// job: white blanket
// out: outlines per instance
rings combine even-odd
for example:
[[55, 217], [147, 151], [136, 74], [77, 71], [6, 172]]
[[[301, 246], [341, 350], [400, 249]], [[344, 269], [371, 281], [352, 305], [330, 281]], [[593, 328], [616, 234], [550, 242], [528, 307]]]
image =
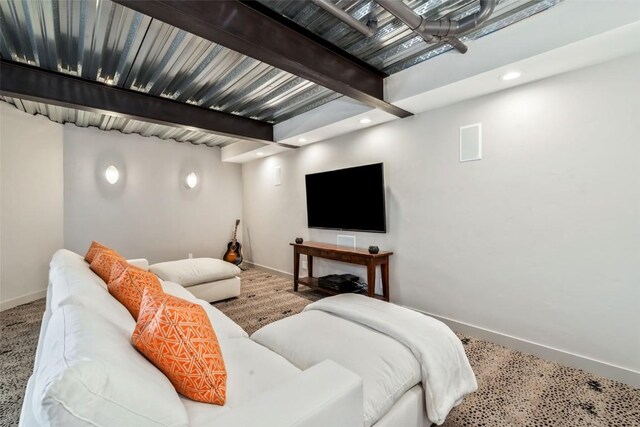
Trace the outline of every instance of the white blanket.
[[344, 294], [323, 299], [307, 306], [304, 311], [313, 310], [320, 310], [366, 326], [395, 339], [409, 348], [420, 363], [423, 389], [424, 387], [427, 413], [431, 422], [441, 425], [452, 408], [459, 404], [466, 395], [475, 391], [477, 386], [475, 377], [460, 341], [452, 331], [443, 323], [435, 319], [417, 312], [392, 304], [355, 294]]

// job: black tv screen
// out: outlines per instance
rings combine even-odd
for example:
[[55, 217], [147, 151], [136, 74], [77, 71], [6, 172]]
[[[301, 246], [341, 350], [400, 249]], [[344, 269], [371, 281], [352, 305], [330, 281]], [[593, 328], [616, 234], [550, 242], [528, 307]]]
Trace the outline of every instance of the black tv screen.
[[385, 196], [383, 163], [368, 165], [306, 175], [306, 192], [308, 227], [315, 228], [375, 232], [386, 233]]

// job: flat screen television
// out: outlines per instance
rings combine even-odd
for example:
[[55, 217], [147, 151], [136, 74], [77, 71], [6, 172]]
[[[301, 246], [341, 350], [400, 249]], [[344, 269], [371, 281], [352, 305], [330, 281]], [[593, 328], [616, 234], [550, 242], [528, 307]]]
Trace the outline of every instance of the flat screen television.
[[384, 174], [382, 163], [374, 164], [305, 175], [308, 227], [314, 228], [386, 233], [385, 197]]

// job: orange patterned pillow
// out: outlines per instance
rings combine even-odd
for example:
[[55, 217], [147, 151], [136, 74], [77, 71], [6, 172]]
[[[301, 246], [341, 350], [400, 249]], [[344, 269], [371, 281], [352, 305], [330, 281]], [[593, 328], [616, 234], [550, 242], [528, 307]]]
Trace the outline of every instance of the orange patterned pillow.
[[112, 267], [110, 277], [108, 281], [108, 283], [109, 283], [120, 277], [121, 275], [130, 265], [127, 261], [123, 262], [120, 259], [120, 261], [113, 264]]
[[104, 250], [111, 250], [110, 248], [95, 241], [92, 241], [92, 242], [84, 258], [90, 265], [99, 251]]
[[116, 252], [112, 250], [100, 250], [95, 256], [89, 267], [104, 281], [108, 283], [111, 278], [112, 267], [117, 263], [122, 263], [127, 264], [126, 260], [122, 257]]
[[[138, 319], [141, 304], [145, 289], [148, 289], [153, 292], [162, 294], [163, 290], [159, 280], [154, 274], [131, 265], [128, 265], [116, 278], [111, 280], [108, 284], [108, 290], [120, 303], [124, 305], [134, 318]], [[114, 265], [111, 271], [114, 272], [121, 267]]]
[[167, 294], [159, 294], [146, 290], [143, 297], [138, 320], [131, 339], [132, 345], [164, 373], [179, 393], [192, 400], [220, 405], [224, 405], [226, 398], [226, 384], [227, 374], [221, 350], [215, 333], [207, 315], [201, 306]]

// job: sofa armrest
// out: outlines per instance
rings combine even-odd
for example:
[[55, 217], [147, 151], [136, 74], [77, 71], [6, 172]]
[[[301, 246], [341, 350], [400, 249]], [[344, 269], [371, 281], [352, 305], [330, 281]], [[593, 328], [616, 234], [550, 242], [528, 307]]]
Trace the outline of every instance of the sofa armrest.
[[255, 398], [236, 407], [215, 419], [213, 426], [218, 427], [243, 427], [257, 425], [264, 427], [356, 427], [364, 425], [363, 408], [362, 381], [359, 376], [330, 360], [326, 360], [301, 373], [292, 379]]
[[127, 260], [128, 263], [134, 266], [142, 269], [146, 271], [148, 271], [149, 267], [149, 263], [147, 259], [141, 258], [137, 259], [135, 259]]

